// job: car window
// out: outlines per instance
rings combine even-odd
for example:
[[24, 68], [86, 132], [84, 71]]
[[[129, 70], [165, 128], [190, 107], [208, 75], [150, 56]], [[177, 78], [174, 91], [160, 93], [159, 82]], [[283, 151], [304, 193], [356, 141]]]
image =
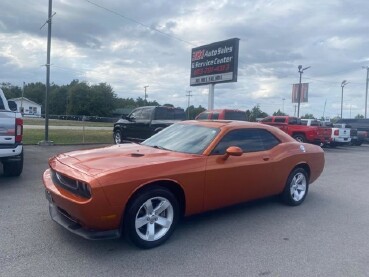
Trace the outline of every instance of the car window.
[[208, 118], [208, 114], [210, 113], [204, 112], [202, 113], [200, 113], [197, 118], [199, 120], [209, 119]]
[[233, 146], [237, 146], [241, 148], [245, 152], [254, 152], [268, 150], [272, 148], [280, 143], [278, 139], [272, 134], [268, 131], [263, 129], [242, 129], [238, 130], [234, 130], [225, 135], [211, 153], [214, 155], [225, 154], [228, 147]]
[[194, 154], [201, 154], [208, 146], [213, 140], [219, 132], [219, 128], [212, 128], [196, 125], [182, 124], [178, 123], [170, 126], [161, 131], [143, 142], [142, 143], [143, 145], [179, 152]]
[[144, 110], [143, 108], [139, 118], [136, 119], [145, 120], [149, 120], [151, 119], [152, 109], [153, 108], [144, 108]]
[[246, 113], [241, 111], [225, 111], [225, 119], [228, 120], [235, 120], [246, 121]]
[[281, 123], [285, 123], [286, 122], [286, 118], [276, 117], [274, 121], [275, 122]]
[[301, 120], [295, 117], [290, 117], [288, 121], [289, 124], [292, 125], [301, 125]]
[[162, 107], [156, 107], [155, 112], [155, 119], [160, 120], [184, 120], [185, 118], [185, 113], [183, 109], [176, 108]]
[[141, 117], [141, 115], [142, 109], [137, 109], [133, 111], [129, 116], [131, 118], [137, 119]]
[[216, 120], [219, 119], [219, 113], [215, 112], [211, 114], [210, 119]]
[[260, 121], [263, 122], [272, 122], [272, 117], [267, 117], [265, 118], [264, 118]]

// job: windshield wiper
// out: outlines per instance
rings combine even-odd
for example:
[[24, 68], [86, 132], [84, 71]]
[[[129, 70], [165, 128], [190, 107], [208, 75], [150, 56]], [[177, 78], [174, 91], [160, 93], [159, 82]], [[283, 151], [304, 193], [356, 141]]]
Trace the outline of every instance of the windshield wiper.
[[152, 145], [151, 147], [163, 150], [171, 151], [171, 150], [161, 146], [157, 145]]

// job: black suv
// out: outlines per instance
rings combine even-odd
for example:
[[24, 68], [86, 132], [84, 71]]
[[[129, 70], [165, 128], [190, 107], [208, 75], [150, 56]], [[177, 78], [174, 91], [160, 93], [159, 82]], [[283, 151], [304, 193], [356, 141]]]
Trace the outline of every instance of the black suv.
[[176, 108], [164, 106], [146, 106], [134, 109], [125, 119], [121, 119], [117, 121], [114, 125], [113, 134], [114, 142], [117, 144], [121, 143], [125, 140], [141, 141], [146, 139], [150, 137], [154, 134], [174, 123], [184, 120], [186, 116], [184, 110], [180, 108]]

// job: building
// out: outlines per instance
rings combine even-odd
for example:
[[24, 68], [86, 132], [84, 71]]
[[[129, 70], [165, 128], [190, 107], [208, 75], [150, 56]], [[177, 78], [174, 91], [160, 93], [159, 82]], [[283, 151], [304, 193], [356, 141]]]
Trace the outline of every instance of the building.
[[22, 113], [23, 116], [40, 117], [41, 117], [41, 105], [34, 102], [24, 97], [19, 97], [21, 98], [17, 98], [9, 99], [9, 101], [14, 101], [17, 105], [17, 111], [21, 113]]

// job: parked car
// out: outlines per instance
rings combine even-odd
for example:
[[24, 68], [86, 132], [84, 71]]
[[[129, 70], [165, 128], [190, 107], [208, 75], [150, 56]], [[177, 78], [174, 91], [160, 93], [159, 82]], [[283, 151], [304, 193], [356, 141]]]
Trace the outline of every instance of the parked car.
[[195, 119], [198, 120], [235, 120], [246, 121], [246, 112], [244, 111], [239, 110], [235, 109], [218, 109], [214, 110], [211, 110], [205, 111], [199, 114]]
[[369, 136], [368, 138], [369, 130], [369, 119], [340, 119], [335, 123], [340, 124], [344, 123], [350, 125], [352, 129], [356, 129], [356, 133], [358, 138], [354, 138], [355, 145], [360, 145], [364, 142], [369, 143]]
[[364, 131], [359, 131], [356, 129], [351, 129], [350, 133], [351, 141], [351, 145], [357, 146], [361, 146], [363, 143], [363, 142], [368, 140], [368, 132]]
[[261, 123], [271, 125], [279, 128], [291, 136], [298, 141], [302, 142], [306, 142], [321, 145], [325, 145], [330, 143], [331, 139], [331, 133], [332, 131], [330, 127], [311, 124], [316, 121], [311, 121], [310, 126], [308, 125], [308, 121], [303, 122], [300, 118], [287, 116], [268, 116], [260, 121]]
[[113, 133], [114, 142], [117, 144], [121, 143], [125, 140], [143, 141], [148, 138], [167, 127], [176, 122], [184, 120], [186, 116], [184, 110], [180, 108], [176, 108], [165, 106], [146, 106], [134, 109], [125, 119], [120, 119], [114, 124]]
[[21, 114], [18, 112], [16, 112], [17, 108], [16, 103], [11, 100], [9, 104], [2, 90], [0, 88], [0, 163], [2, 163], [4, 175], [9, 176], [17, 176], [21, 175], [23, 168], [23, 145], [22, 141], [23, 135], [23, 120]]
[[346, 145], [350, 145], [351, 141], [351, 137], [350, 135], [351, 129], [348, 125], [342, 124], [333, 124], [332, 131], [332, 140], [330, 144], [331, 147], [341, 146]]
[[151, 248], [160, 245], [171, 236], [179, 218], [251, 200], [279, 194], [286, 204], [294, 206], [302, 204], [308, 192], [309, 185], [319, 177], [324, 168], [324, 152], [320, 147], [298, 142], [277, 128], [262, 124], [237, 121], [185, 121], [168, 127], [140, 144], [128, 143], [97, 149], [75, 151], [57, 155], [49, 160], [50, 168], [45, 171], [43, 178], [52, 219], [71, 232], [88, 239], [118, 238], [122, 233], [140, 248]]

